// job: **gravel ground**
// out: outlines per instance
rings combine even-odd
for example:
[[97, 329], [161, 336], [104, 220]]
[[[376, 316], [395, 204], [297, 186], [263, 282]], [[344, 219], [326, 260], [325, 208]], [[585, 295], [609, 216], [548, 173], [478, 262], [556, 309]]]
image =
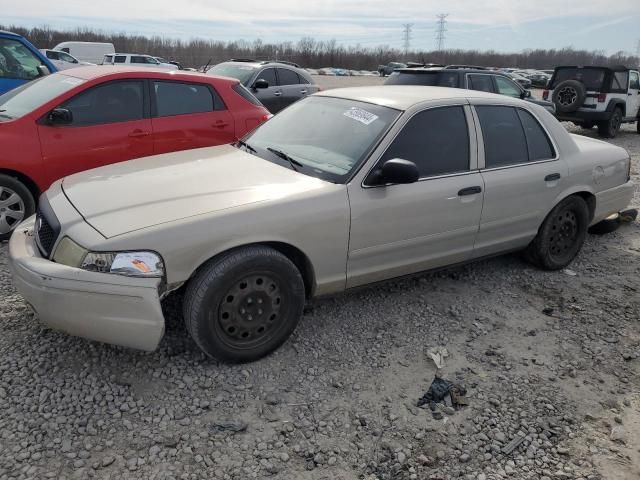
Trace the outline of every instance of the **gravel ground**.
[[[0, 244], [0, 480], [56, 478], [143, 479], [235, 479], [268, 478], [293, 480], [410, 479], [638, 479], [640, 475], [640, 282], [640, 223], [636, 222], [606, 236], [590, 236], [570, 270], [551, 273], [532, 268], [513, 255], [356, 291], [310, 304], [294, 337], [273, 355], [251, 365], [229, 366], [206, 359], [183, 330], [178, 312], [179, 296], [167, 300], [168, 331], [157, 352], [144, 353], [73, 338], [42, 327], [13, 288], [6, 262], [6, 244]], [[441, 406], [435, 411], [415, 407], [437, 372], [426, 350], [442, 345], [450, 352], [439, 374], [466, 387], [468, 405], [457, 410]], [[633, 155], [632, 176], [640, 184], [640, 137], [628, 126], [613, 143], [627, 148]], [[638, 190], [632, 204], [640, 208]], [[511, 452], [508, 446], [515, 439], [518, 444]]]

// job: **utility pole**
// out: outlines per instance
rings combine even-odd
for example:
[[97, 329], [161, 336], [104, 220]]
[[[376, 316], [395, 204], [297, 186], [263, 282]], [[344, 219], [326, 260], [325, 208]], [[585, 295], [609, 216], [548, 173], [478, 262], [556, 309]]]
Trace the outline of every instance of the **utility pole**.
[[412, 36], [411, 36], [413, 24], [403, 24], [403, 44], [405, 61], [407, 59], [409, 48], [410, 50], [410, 42], [412, 38]]
[[638, 60], [639, 64], [640, 62], [640, 39], [638, 39], [637, 43], [636, 52], [636, 56]]
[[437, 17], [438, 18], [436, 30], [436, 50], [441, 52], [444, 48], [445, 32], [447, 31], [446, 26], [446, 19], [450, 14], [438, 14]]

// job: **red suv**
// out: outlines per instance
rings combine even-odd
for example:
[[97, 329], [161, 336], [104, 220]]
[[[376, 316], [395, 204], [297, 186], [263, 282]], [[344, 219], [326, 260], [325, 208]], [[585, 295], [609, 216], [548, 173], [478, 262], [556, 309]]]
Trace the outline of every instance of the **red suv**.
[[34, 213], [38, 196], [55, 180], [80, 171], [145, 156], [233, 142], [270, 117], [269, 113], [261, 104], [238, 80], [190, 72], [96, 66], [77, 68], [38, 79], [0, 96], [0, 240], [8, 238], [13, 230], [21, 221]]

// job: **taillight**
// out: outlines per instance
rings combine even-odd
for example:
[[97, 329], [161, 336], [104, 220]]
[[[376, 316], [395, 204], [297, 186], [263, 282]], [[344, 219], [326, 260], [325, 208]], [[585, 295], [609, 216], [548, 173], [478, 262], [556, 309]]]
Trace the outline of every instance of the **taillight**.
[[548, 100], [549, 94], [549, 90], [544, 90], [543, 93], [543, 98], [544, 100]]
[[262, 116], [261, 121], [261, 122], [265, 122], [274, 116], [273, 115], [269, 113]]
[[604, 103], [606, 100], [607, 93], [599, 93], [597, 99], [598, 99], [598, 103]]

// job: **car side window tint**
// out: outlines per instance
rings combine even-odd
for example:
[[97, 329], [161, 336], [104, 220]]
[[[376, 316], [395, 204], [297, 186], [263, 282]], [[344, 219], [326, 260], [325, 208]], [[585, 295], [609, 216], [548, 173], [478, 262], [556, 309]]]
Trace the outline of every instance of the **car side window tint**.
[[494, 89], [492, 79], [490, 75], [469, 75], [468, 78], [469, 85], [469, 89], [480, 91], [490, 92], [494, 92]]
[[212, 93], [206, 85], [163, 81], [153, 81], [153, 89], [155, 93], [157, 117], [161, 117], [188, 114], [210, 112], [215, 109], [214, 99]]
[[143, 81], [118, 81], [94, 87], [75, 96], [60, 106], [71, 111], [73, 117], [72, 126], [86, 126], [139, 120], [144, 118], [144, 96]]
[[256, 79], [262, 79], [267, 81], [269, 85], [269, 87], [272, 87], [277, 86], [277, 82], [275, 73], [275, 69], [271, 68], [269, 68], [264, 70], [257, 75]]
[[639, 74], [636, 72], [630, 72], [630, 89], [636, 90], [640, 90], [640, 81]]
[[555, 157], [554, 149], [550, 140], [546, 133], [537, 120], [528, 112], [518, 108], [518, 113], [524, 130], [528, 149], [529, 161], [534, 161], [551, 159]]
[[115, 63], [126, 63], [126, 56], [115, 56], [114, 64]]
[[52, 51], [48, 50], [46, 53], [47, 58], [55, 60], [58, 60], [59, 58], [59, 52]]
[[452, 88], [458, 88], [459, 84], [458, 82], [459, 74], [456, 72], [450, 72], [442, 71], [440, 74], [439, 81], [438, 85], [440, 86]]
[[515, 108], [502, 106], [475, 106], [480, 123], [484, 142], [485, 158], [485, 168], [492, 168], [528, 162], [528, 149], [524, 131], [520, 120]]
[[508, 79], [501, 76], [495, 76], [496, 86], [499, 94], [500, 94], [517, 98], [521, 98], [522, 91], [514, 82]]
[[386, 151], [380, 162], [396, 158], [400, 158], [414, 162], [417, 166], [421, 177], [425, 177], [467, 171], [469, 170], [469, 138], [466, 117], [463, 107], [459, 106], [434, 108], [420, 112], [411, 118]]
[[282, 86], [290, 85], [294, 85], [301, 84], [297, 73], [291, 70], [283, 68], [278, 68], [278, 75], [279, 85]]

